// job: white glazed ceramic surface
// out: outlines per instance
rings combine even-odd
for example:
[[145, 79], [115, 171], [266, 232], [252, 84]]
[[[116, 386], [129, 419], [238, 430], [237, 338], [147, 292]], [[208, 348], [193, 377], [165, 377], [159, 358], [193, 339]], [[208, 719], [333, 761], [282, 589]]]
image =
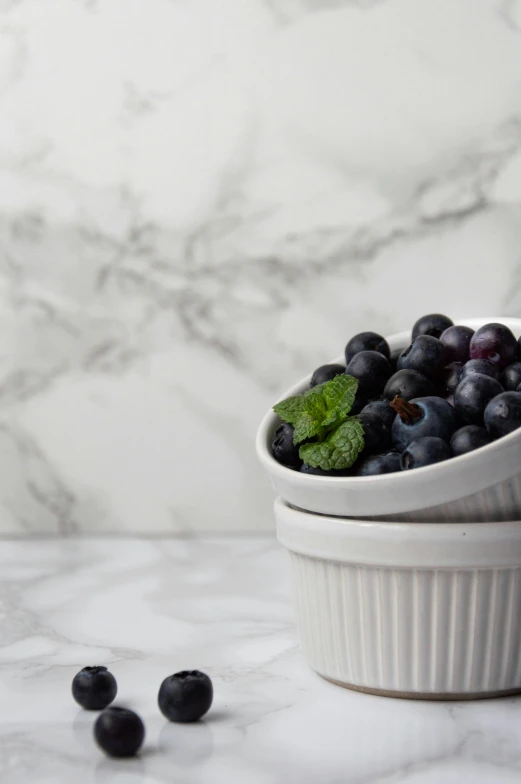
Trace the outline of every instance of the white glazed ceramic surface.
[[290, 551], [297, 616], [303, 649], [310, 666], [324, 677], [351, 688], [403, 697], [452, 698], [465, 699], [521, 692], [521, 522], [471, 524], [379, 523], [325, 517], [293, 509], [278, 498], [275, 505], [279, 541]]
[[[504, 521], [521, 518], [521, 429], [483, 448], [448, 461], [412, 471], [378, 476], [349, 478], [306, 475], [289, 469], [276, 462], [270, 452], [271, 439], [280, 419], [270, 411], [261, 423], [257, 436], [257, 453], [279, 495], [294, 506], [314, 512], [345, 517], [425, 522]], [[521, 319], [490, 317], [474, 319], [463, 319], [456, 322], [476, 329], [488, 322], [500, 322], [509, 326], [517, 337], [521, 335]], [[392, 350], [406, 346], [410, 340], [410, 332], [404, 332], [387, 338]], [[304, 391], [311, 381], [308, 376], [284, 394], [281, 399]]]

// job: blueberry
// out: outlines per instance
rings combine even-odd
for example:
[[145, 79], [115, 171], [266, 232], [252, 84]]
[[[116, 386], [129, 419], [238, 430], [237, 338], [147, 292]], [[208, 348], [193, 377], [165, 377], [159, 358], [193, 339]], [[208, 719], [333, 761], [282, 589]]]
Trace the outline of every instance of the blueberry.
[[436, 387], [428, 378], [415, 370], [410, 370], [404, 369], [396, 372], [387, 382], [384, 389], [384, 397], [391, 400], [398, 396], [407, 400], [418, 397], [432, 396], [436, 395]]
[[441, 314], [429, 314], [419, 319], [414, 325], [412, 333], [412, 340], [421, 335], [427, 335], [439, 338], [446, 329], [453, 325], [452, 320]]
[[397, 365], [399, 370], [406, 369], [415, 370], [430, 379], [436, 381], [439, 377], [443, 368], [447, 363], [446, 358], [445, 348], [441, 342], [435, 337], [428, 335], [421, 335], [413, 340], [413, 342], [402, 354], [399, 359]]
[[452, 362], [443, 369], [440, 384], [441, 388], [446, 395], [453, 395], [459, 383], [463, 365], [461, 362]]
[[313, 374], [310, 385], [312, 387], [328, 382], [338, 375], [345, 373], [345, 368], [343, 365], [335, 364], [326, 364], [316, 369]]
[[92, 667], [86, 667], [76, 674], [72, 682], [72, 694], [76, 702], [85, 709], [90, 710], [101, 710], [107, 707], [115, 699], [117, 692], [117, 684], [113, 675], [103, 666], [94, 666]]
[[521, 426], [521, 392], [506, 391], [500, 394], [491, 400], [486, 407], [484, 417], [485, 425], [490, 435], [495, 439], [503, 436], [517, 429]]
[[477, 374], [472, 374], [461, 381], [454, 394], [454, 406], [457, 413], [463, 422], [469, 424], [482, 424], [485, 409], [489, 401], [494, 397], [503, 392], [501, 384], [496, 380], [488, 376]]
[[280, 463], [290, 468], [299, 469], [302, 464], [299, 454], [299, 446], [294, 444], [293, 440], [294, 436], [294, 429], [289, 423], [282, 423], [275, 432], [271, 445], [273, 457]]
[[392, 426], [396, 413], [389, 404], [389, 400], [385, 399], [377, 399], [367, 404], [361, 411], [362, 414], [373, 414], [381, 418], [389, 428]]
[[368, 351], [364, 350], [356, 354], [347, 365], [346, 374], [357, 378], [359, 382], [359, 389], [360, 395], [369, 397], [378, 395], [382, 392], [383, 388], [391, 373], [391, 368], [389, 362], [381, 353], [374, 351]]
[[346, 364], [348, 364], [355, 355], [363, 351], [375, 351], [380, 353], [388, 359], [390, 358], [390, 349], [388, 344], [384, 337], [376, 333], [368, 331], [360, 333], [351, 338], [347, 344], [345, 350]]
[[466, 425], [456, 431], [452, 437], [450, 444], [454, 455], [457, 456], [469, 452], [486, 445], [492, 441], [492, 440], [486, 429], [477, 425]]
[[501, 377], [501, 371], [499, 367], [484, 359], [473, 359], [465, 363], [461, 371], [460, 380], [461, 381], [470, 375], [477, 374], [486, 375], [499, 381]]
[[170, 721], [177, 722], [193, 722], [205, 715], [211, 706], [213, 699], [213, 687], [210, 679], [205, 673], [196, 670], [179, 672], [166, 678], [162, 683], [159, 691], [158, 700], [159, 707], [164, 716]]
[[401, 470], [407, 470], [424, 467], [448, 459], [453, 455], [450, 447], [445, 441], [438, 437], [422, 437], [410, 443], [401, 455]]
[[353, 404], [349, 412], [350, 417], [360, 413], [368, 403], [368, 397], [360, 392], [358, 389]]
[[300, 468], [300, 472], [306, 474], [310, 475], [325, 476], [347, 476], [351, 475], [351, 469], [339, 470], [326, 470], [318, 467], [314, 467], [308, 464], [304, 463]]
[[400, 348], [392, 351], [389, 361], [391, 366], [392, 373], [394, 374], [397, 370], [397, 364], [398, 360], [404, 349]]
[[469, 352], [470, 342], [475, 331], [465, 326], [450, 326], [441, 334], [440, 341], [444, 346], [448, 363], [457, 362], [465, 363], [469, 358]]
[[458, 425], [458, 419], [452, 406], [445, 400], [439, 397], [430, 396], [407, 401], [397, 398], [391, 403], [397, 414], [392, 429], [392, 434], [396, 450], [402, 452], [412, 441], [429, 436], [434, 436], [448, 442]]
[[396, 452], [391, 452], [384, 454], [371, 456], [360, 462], [356, 469], [356, 476], [366, 476], [384, 474], [400, 471], [400, 455]]
[[391, 430], [381, 418], [375, 414], [367, 413], [362, 413], [357, 416], [364, 428], [364, 443], [363, 456], [376, 453], [382, 453], [392, 449], [392, 443]]
[[102, 750], [112, 757], [127, 757], [135, 755], [142, 745], [145, 734], [145, 729], [141, 718], [133, 711], [118, 707], [110, 707], [99, 715], [94, 726], [95, 739]]
[[501, 369], [511, 364], [517, 360], [519, 349], [518, 342], [509, 328], [501, 324], [493, 323], [484, 326], [477, 330], [472, 338], [470, 345], [470, 355], [471, 359], [486, 359], [494, 364], [498, 365]]
[[501, 377], [501, 381], [502, 385], [506, 391], [515, 391], [521, 382], [521, 362], [515, 362], [505, 368]]

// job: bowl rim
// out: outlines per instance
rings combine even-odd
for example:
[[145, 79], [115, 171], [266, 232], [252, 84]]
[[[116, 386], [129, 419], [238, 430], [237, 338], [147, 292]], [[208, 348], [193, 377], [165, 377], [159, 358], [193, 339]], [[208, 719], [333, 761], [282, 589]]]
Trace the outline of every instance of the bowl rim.
[[[257, 431], [256, 440], [256, 450], [259, 459], [269, 473], [277, 476], [284, 481], [290, 478], [293, 484], [304, 488], [335, 485], [337, 487], [379, 487], [392, 481], [398, 491], [404, 484], [410, 487], [412, 482], [422, 482], [430, 476], [434, 478], [447, 472], [447, 466], [458, 467], [480, 463], [483, 455], [493, 460], [495, 454], [511, 444], [521, 440], [521, 428], [478, 449], [429, 466], [407, 471], [361, 477], [322, 476], [302, 473], [289, 468], [276, 461], [269, 448], [270, 439], [275, 429], [282, 421], [271, 408], [263, 418]], [[521, 334], [521, 319], [510, 317], [463, 318], [454, 321], [454, 325], [468, 326], [474, 329], [489, 323], [500, 323]], [[406, 346], [411, 336], [411, 330], [389, 335], [386, 339], [392, 350]], [[290, 396], [302, 393], [309, 386], [312, 372], [291, 387], [277, 399], [276, 403]], [[503, 479], [508, 479], [519, 473], [519, 466], [512, 464], [511, 472], [504, 475]], [[323, 364], [345, 364], [345, 358], [341, 356]]]
[[433, 569], [480, 569], [521, 568], [521, 521], [447, 523], [400, 522], [372, 521], [319, 514], [296, 508], [278, 497], [274, 504], [278, 541], [291, 552], [313, 558], [332, 562], [379, 568]]

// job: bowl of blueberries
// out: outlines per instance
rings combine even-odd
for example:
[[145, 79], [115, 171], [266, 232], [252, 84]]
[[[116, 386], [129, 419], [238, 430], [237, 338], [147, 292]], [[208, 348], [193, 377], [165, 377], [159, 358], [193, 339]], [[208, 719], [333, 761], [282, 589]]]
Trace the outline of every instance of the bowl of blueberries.
[[316, 513], [358, 518], [442, 522], [509, 520], [521, 517], [521, 319], [466, 319], [455, 323], [439, 313], [420, 318], [410, 331], [385, 338], [373, 332], [361, 333], [348, 340], [344, 357], [323, 366], [291, 388], [265, 417], [257, 434], [257, 453], [279, 495], [292, 505]]
[[521, 318], [475, 318], [455, 322], [439, 313], [419, 318], [411, 330], [386, 338], [373, 332], [361, 333], [348, 340], [344, 356], [319, 368], [288, 391], [265, 417], [257, 434], [257, 453], [279, 496], [275, 503], [278, 539], [289, 550], [297, 618], [304, 654], [314, 671], [343, 687], [389, 696], [429, 699], [469, 699], [521, 693]]

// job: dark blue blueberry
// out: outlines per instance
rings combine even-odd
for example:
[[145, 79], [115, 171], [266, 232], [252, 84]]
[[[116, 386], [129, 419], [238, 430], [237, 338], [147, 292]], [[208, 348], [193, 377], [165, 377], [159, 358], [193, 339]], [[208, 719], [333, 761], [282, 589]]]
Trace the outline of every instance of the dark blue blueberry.
[[445, 441], [438, 437], [422, 437], [410, 443], [401, 455], [401, 469], [404, 470], [419, 468], [443, 461], [450, 458], [452, 454], [451, 448]]
[[450, 444], [454, 455], [458, 456], [474, 450], [491, 443], [492, 440], [486, 429], [477, 425], [466, 425], [456, 431], [452, 437]]
[[488, 376], [477, 374], [473, 374], [463, 379], [458, 386], [454, 394], [454, 406], [458, 415], [464, 423], [471, 424], [482, 424], [485, 409], [490, 400], [503, 392], [501, 384], [496, 380]]
[[99, 747], [111, 757], [125, 757], [134, 756], [142, 745], [145, 735], [144, 725], [140, 717], [133, 711], [118, 707], [111, 707], [101, 713], [94, 726], [94, 735]]
[[501, 376], [501, 372], [499, 367], [484, 359], [473, 359], [465, 363], [461, 371], [460, 380], [461, 381], [468, 376], [476, 374], [485, 375], [495, 379], [499, 381]]
[[381, 393], [391, 373], [391, 368], [389, 362], [383, 354], [375, 351], [366, 351], [364, 350], [356, 354], [347, 365], [346, 374], [357, 378], [359, 382], [359, 394], [368, 397], [375, 397]]
[[469, 352], [470, 342], [475, 331], [465, 326], [450, 326], [441, 334], [440, 341], [444, 346], [448, 363], [457, 362], [465, 363], [469, 358]]
[[436, 395], [436, 387], [427, 377], [415, 370], [410, 370], [404, 369], [396, 372], [387, 382], [384, 389], [384, 397], [390, 400], [394, 399], [397, 395], [402, 398], [408, 400], [418, 397], [432, 396]]
[[504, 436], [517, 429], [521, 426], [521, 392], [508, 391], [500, 394], [491, 400], [488, 404], [485, 410], [484, 419], [487, 430], [493, 439]]
[[299, 454], [299, 446], [294, 444], [294, 429], [289, 423], [282, 423], [275, 432], [271, 445], [273, 457], [280, 463], [290, 468], [299, 469], [302, 464]]
[[391, 428], [396, 414], [395, 412], [389, 404], [389, 400], [385, 399], [380, 399], [369, 402], [361, 411], [362, 414], [371, 414], [380, 417], [389, 428]]
[[368, 331], [360, 333], [351, 338], [347, 344], [345, 350], [346, 364], [348, 364], [355, 355], [363, 351], [375, 351], [380, 353], [388, 359], [390, 358], [390, 349], [388, 344], [384, 337], [376, 333]]
[[504, 369], [501, 379], [502, 385], [506, 391], [516, 391], [521, 382], [521, 362], [515, 362]]
[[101, 710], [107, 707], [115, 699], [117, 692], [117, 684], [113, 675], [103, 666], [84, 667], [74, 678], [72, 682], [72, 694], [77, 703], [82, 707], [88, 710]]
[[360, 462], [356, 469], [356, 476], [367, 476], [391, 473], [400, 471], [400, 455], [396, 452], [388, 452], [390, 453], [379, 455], [373, 455]]
[[391, 366], [392, 373], [394, 374], [397, 370], [397, 363], [400, 356], [404, 349], [400, 348], [398, 349], [394, 349], [391, 354], [389, 361]]
[[312, 387], [328, 382], [337, 376], [345, 373], [345, 366], [338, 364], [326, 364], [316, 369], [313, 374], [310, 385]]
[[364, 429], [364, 443], [363, 456], [376, 453], [383, 453], [389, 451], [392, 447], [392, 443], [391, 430], [379, 416], [375, 414], [367, 413], [362, 413], [357, 416]]
[[486, 359], [497, 365], [502, 369], [516, 361], [518, 357], [519, 347], [516, 339], [509, 328], [501, 324], [492, 323], [484, 326], [477, 330], [472, 338], [470, 345], [470, 355], [471, 359]]
[[351, 408], [348, 415], [352, 416], [360, 413], [367, 404], [368, 402], [368, 397], [360, 392], [359, 389], [356, 394], [355, 399]]
[[434, 381], [438, 380], [445, 365], [447, 364], [446, 359], [445, 349], [442, 343], [435, 337], [428, 335], [421, 335], [413, 340], [413, 342], [402, 354], [399, 359], [397, 365], [399, 370], [405, 369], [414, 370]]
[[441, 314], [429, 314], [419, 319], [414, 325], [412, 333], [412, 340], [421, 335], [427, 335], [439, 338], [446, 329], [453, 325], [452, 320]]
[[453, 395], [459, 383], [462, 369], [463, 366], [461, 362], [452, 362], [443, 369], [440, 382], [440, 387], [445, 395]]
[[458, 419], [453, 407], [445, 400], [439, 397], [434, 396], [415, 399], [409, 402], [398, 398], [391, 402], [397, 414], [392, 429], [393, 440], [397, 451], [402, 452], [412, 441], [429, 436], [439, 437], [448, 443], [458, 424]]
[[196, 721], [206, 714], [212, 705], [213, 697], [213, 687], [210, 678], [205, 673], [195, 670], [179, 672], [168, 677], [162, 682], [158, 696], [158, 705], [164, 716], [170, 721], [183, 723]]

